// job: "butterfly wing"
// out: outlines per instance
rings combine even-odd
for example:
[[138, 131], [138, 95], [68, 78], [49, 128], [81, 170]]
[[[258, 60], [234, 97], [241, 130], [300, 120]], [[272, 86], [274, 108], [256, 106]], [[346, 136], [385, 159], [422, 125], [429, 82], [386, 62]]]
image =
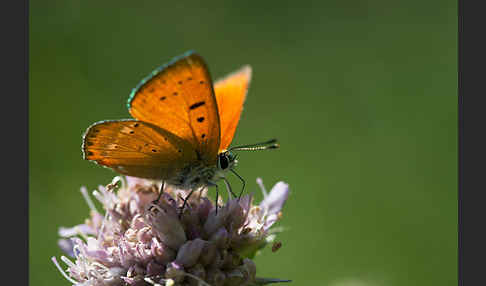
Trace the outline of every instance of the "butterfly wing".
[[221, 141], [219, 151], [226, 150], [233, 140], [234, 134], [240, 118], [247, 92], [251, 79], [252, 71], [250, 66], [245, 66], [240, 69], [217, 81], [216, 82], [214, 88], [218, 106], [221, 130]]
[[166, 179], [173, 178], [186, 164], [197, 161], [197, 155], [191, 144], [185, 140], [170, 132], [152, 124], [135, 120], [114, 120], [112, 121], [103, 121], [95, 123], [88, 128], [83, 137], [83, 153], [84, 159], [94, 161], [101, 165], [109, 167], [122, 174], [138, 177], [154, 179]]
[[156, 125], [191, 143], [199, 158], [208, 164], [215, 165], [220, 143], [220, 128], [217, 103], [214, 94], [212, 82], [207, 66], [201, 57], [197, 54], [191, 52], [157, 69], [148, 77], [141, 82], [131, 93], [128, 104], [130, 114], [136, 119]]

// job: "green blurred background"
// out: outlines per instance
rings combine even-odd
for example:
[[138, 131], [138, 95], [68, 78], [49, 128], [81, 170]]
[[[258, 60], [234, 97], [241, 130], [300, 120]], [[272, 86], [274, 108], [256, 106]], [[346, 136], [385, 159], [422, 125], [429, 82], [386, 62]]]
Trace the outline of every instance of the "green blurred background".
[[111, 181], [115, 173], [81, 159], [81, 136], [89, 125], [97, 120], [130, 118], [125, 103], [131, 89], [153, 69], [188, 50], [196, 50], [206, 59], [213, 77], [217, 78], [246, 64], [251, 64], [254, 72], [244, 111], [233, 144], [253, 143], [275, 137], [281, 141], [282, 149], [268, 152], [241, 153], [238, 171], [247, 181], [248, 190], [261, 198], [254, 179], [261, 176], [268, 189], [280, 179], [290, 184], [291, 193], [279, 225], [288, 229], [277, 237], [284, 245], [276, 254], [266, 249], [256, 260], [259, 276], [293, 279], [292, 285], [323, 285], [340, 286], [363, 285], [457, 285], [457, 1], [387, 1], [383, 0], [363, 1], [207, 1], [203, 3], [167, 1], [50, 1], [30, 0], [30, 118], [29, 269], [31, 285], [69, 285], [50, 261], [50, 257], [62, 255], [56, 244], [58, 227], [75, 225], [84, 221], [89, 211], [78, 189], [83, 185], [92, 190]]

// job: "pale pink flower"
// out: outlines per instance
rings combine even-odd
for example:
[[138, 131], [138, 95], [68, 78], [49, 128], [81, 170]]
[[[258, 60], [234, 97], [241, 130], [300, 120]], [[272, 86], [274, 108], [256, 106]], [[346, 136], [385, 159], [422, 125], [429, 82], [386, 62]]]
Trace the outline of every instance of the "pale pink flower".
[[158, 203], [154, 204], [160, 186], [152, 181], [130, 177], [123, 179], [117, 176], [112, 183], [93, 192], [94, 197], [104, 206], [105, 214], [99, 213], [84, 187], [82, 192], [91, 210], [90, 217], [85, 223], [69, 228], [59, 228], [59, 235], [64, 238], [59, 240], [59, 247], [73, 259], [62, 256], [61, 260], [67, 265], [67, 270], [63, 270], [55, 258], [51, 258], [63, 275], [74, 285], [84, 286], [119, 285], [245, 285], [261, 285], [278, 282], [285, 282], [289, 280], [256, 278], [256, 267], [252, 259], [255, 254], [275, 237], [270, 228], [281, 216], [281, 211], [289, 193], [288, 185], [282, 182], [277, 183], [267, 195], [261, 180], [257, 180], [264, 194], [264, 200], [258, 205], [254, 205], [252, 195], [245, 195], [239, 200], [235, 198], [219, 206], [217, 212], [215, 206], [207, 196], [207, 189], [194, 193], [190, 198], [183, 212], [179, 211], [185, 197], [190, 192], [166, 187]]

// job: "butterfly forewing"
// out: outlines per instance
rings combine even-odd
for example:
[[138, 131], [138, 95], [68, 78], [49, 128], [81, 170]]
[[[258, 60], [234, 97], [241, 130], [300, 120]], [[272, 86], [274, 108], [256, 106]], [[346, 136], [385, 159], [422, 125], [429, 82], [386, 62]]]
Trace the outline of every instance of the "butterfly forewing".
[[146, 178], [157, 179], [169, 179], [186, 166], [194, 163], [197, 159], [197, 155], [191, 143], [170, 132], [152, 124], [135, 120], [115, 120], [113, 121], [104, 121], [98, 122], [89, 127], [83, 138], [83, 153], [85, 159], [95, 161], [99, 164], [112, 168], [118, 172], [127, 175]]
[[250, 66], [245, 66], [235, 72], [215, 82], [214, 89], [218, 106], [221, 130], [221, 141], [219, 151], [225, 150], [232, 142], [240, 117], [247, 92], [251, 79], [252, 71]]
[[201, 57], [193, 52], [177, 59], [153, 72], [148, 78], [144, 80], [133, 90], [129, 100], [129, 112], [135, 118], [142, 121], [148, 122], [168, 131], [190, 143], [196, 152], [196, 156], [208, 164], [215, 164], [220, 143], [220, 123], [218, 115], [218, 109], [209, 72], [206, 65]]

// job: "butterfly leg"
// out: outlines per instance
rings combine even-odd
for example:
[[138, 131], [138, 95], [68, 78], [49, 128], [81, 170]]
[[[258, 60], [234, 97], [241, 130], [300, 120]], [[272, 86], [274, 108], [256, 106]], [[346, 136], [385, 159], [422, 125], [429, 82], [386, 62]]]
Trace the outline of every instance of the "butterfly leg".
[[161, 187], [158, 195], [157, 199], [152, 202], [154, 204], [158, 204], [159, 201], [163, 192], [165, 184], [165, 181], [162, 181]]
[[[156, 200], [152, 201], [152, 204], [157, 205], [160, 199], [164, 189], [165, 183], [165, 181], [162, 181], [161, 187], [157, 198]], [[153, 210], [153, 206], [150, 206], [149, 209], [149, 211], [152, 211]]]
[[224, 178], [222, 178], [225, 183], [226, 186], [228, 191], [229, 191], [229, 193], [234, 197], [232, 198], [236, 198], [236, 194], [232, 191], [231, 185], [229, 183], [226, 178], [222, 177]]
[[242, 184], [243, 184], [242, 189], [240, 192], [239, 197], [238, 195], [238, 200], [240, 199], [243, 192], [245, 188], [246, 183], [244, 179], [232, 169], [229, 170], [234, 174], [241, 180]]
[[181, 216], [183, 212], [188, 200], [192, 194], [193, 194], [196, 189], [195, 187], [194, 189], [192, 189], [188, 195], [183, 199], [183, 204], [181, 208], [180, 207], [180, 211], [179, 216]]

